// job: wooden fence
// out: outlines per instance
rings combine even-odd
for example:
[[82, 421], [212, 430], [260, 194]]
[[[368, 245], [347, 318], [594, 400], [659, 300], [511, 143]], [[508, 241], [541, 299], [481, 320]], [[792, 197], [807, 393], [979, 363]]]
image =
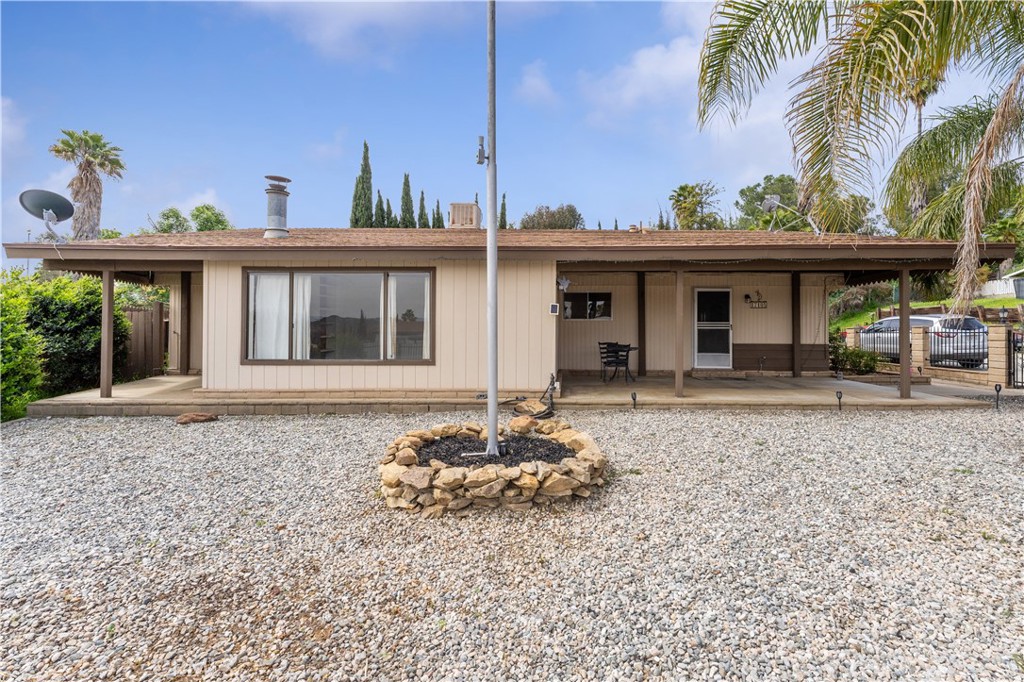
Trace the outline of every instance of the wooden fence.
[[122, 309], [132, 324], [132, 328], [129, 344], [129, 353], [127, 365], [122, 373], [125, 378], [139, 379], [161, 374], [163, 370], [165, 355], [167, 348], [167, 332], [166, 305], [162, 303], [155, 303], [148, 307], [129, 307]]

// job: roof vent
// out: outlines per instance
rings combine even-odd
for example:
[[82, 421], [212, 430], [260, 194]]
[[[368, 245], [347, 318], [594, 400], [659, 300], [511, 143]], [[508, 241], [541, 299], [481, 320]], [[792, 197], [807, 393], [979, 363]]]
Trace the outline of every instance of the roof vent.
[[289, 195], [286, 186], [291, 180], [281, 176], [269, 175], [264, 177], [270, 182], [269, 186], [265, 191], [268, 198], [268, 208], [267, 225], [263, 238], [283, 238], [288, 236], [287, 221], [287, 199]]

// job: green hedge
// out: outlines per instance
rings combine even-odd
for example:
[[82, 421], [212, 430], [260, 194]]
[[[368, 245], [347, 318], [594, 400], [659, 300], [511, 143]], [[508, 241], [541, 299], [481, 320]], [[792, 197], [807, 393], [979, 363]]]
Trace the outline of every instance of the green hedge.
[[44, 380], [43, 367], [43, 340], [39, 333], [29, 327], [25, 319], [36, 283], [34, 279], [26, 276], [20, 268], [9, 271], [0, 271], [0, 420], [6, 421], [24, 416], [26, 405], [40, 397]]
[[[99, 279], [66, 275], [44, 281], [38, 274], [29, 276], [17, 269], [2, 272], [2, 329], [0, 333], [2, 420], [24, 417], [25, 405], [33, 400], [97, 387], [99, 382], [102, 306], [102, 288]], [[126, 366], [131, 325], [115, 300], [114, 319], [114, 357], [115, 379], [120, 379], [116, 369]]]

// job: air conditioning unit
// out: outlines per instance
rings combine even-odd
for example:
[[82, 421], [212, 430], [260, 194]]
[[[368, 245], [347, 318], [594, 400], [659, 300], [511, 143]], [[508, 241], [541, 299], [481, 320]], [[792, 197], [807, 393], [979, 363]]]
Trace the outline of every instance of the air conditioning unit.
[[448, 224], [448, 228], [469, 228], [478, 229], [482, 228], [482, 212], [479, 206], [475, 203], [451, 203], [450, 207]]

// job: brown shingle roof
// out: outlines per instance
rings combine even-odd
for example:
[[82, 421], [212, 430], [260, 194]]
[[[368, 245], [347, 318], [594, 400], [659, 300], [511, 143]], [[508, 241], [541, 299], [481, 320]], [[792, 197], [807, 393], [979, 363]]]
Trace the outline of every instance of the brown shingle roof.
[[[476, 229], [394, 229], [292, 228], [288, 237], [281, 239], [264, 239], [264, 229], [244, 229], [208, 232], [134, 235], [115, 239], [72, 243], [60, 248], [108, 250], [115, 248], [179, 248], [208, 250], [235, 249], [285, 250], [298, 249], [389, 249], [402, 250], [439, 249], [472, 250], [485, 248], [487, 231]], [[816, 235], [805, 232], [780, 232], [717, 230], [699, 231], [657, 231], [643, 232], [578, 230], [503, 230], [498, 233], [499, 247], [516, 250], [573, 250], [610, 249], [614, 250], [743, 247], [789, 248], [805, 246], [813, 248], [879, 246], [954, 246], [954, 242], [855, 235]]]

